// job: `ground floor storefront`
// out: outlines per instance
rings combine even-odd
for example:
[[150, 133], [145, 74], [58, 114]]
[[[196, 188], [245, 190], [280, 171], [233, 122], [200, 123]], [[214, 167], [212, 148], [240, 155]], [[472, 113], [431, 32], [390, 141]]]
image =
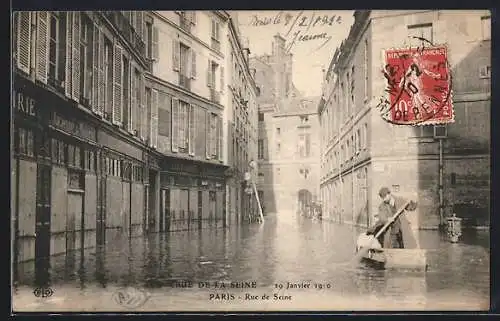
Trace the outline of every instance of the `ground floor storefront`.
[[224, 173], [227, 168], [220, 164], [206, 164], [166, 158], [139, 138], [120, 129], [94, 115], [91, 111], [76, 105], [56, 93], [36, 85], [29, 80], [17, 77], [14, 83], [14, 94], [12, 174], [12, 191], [11, 196], [14, 263], [32, 261], [38, 266], [36, 270], [46, 271], [50, 256], [101, 246], [111, 241], [115, 235], [127, 234], [131, 238], [147, 232], [172, 231], [226, 226], [226, 186]]

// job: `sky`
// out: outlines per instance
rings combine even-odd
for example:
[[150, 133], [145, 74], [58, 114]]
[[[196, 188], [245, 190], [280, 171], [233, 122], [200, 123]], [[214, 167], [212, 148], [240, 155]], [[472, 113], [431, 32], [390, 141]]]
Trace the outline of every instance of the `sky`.
[[336, 49], [347, 36], [354, 20], [352, 11], [236, 11], [238, 23], [242, 37], [248, 39], [251, 52], [251, 56], [267, 54], [271, 54], [273, 36], [278, 33], [285, 37], [287, 45], [293, 56], [293, 81], [298, 90], [306, 96], [320, 96], [323, 76], [322, 68], [328, 69], [334, 53]]

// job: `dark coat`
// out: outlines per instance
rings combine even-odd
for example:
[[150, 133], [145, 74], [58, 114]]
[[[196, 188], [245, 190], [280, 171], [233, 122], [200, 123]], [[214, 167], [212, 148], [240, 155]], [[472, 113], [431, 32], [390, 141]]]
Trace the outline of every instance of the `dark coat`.
[[[418, 246], [409, 221], [405, 216], [409, 213], [406, 211], [397, 218], [392, 225], [388, 227], [384, 235], [382, 248], [392, 248], [392, 239], [397, 237], [398, 234], [401, 233], [404, 248], [417, 248]], [[394, 196], [395, 202], [394, 207], [387, 203], [383, 202], [379, 205], [378, 211], [379, 217], [379, 222], [367, 231], [371, 234], [376, 234], [379, 229], [400, 209], [407, 203], [406, 199], [400, 197]], [[415, 209], [416, 203], [411, 202], [407, 209], [411, 211]]]

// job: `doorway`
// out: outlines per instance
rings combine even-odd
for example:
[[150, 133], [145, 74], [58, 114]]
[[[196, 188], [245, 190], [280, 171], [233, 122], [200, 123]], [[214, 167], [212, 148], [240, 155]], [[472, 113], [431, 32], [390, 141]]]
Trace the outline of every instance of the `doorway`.
[[36, 208], [35, 245], [35, 277], [37, 282], [42, 284], [48, 282], [48, 276], [50, 265], [50, 240], [51, 236], [50, 232], [51, 226], [51, 166], [44, 164], [38, 164], [37, 171], [37, 185], [36, 192], [37, 204]]
[[98, 197], [97, 202], [96, 229], [96, 243], [97, 247], [102, 247], [105, 245], [106, 227], [106, 177], [99, 175], [97, 178], [97, 188], [98, 186], [97, 193]]
[[198, 191], [198, 227], [200, 231], [202, 228], [202, 224], [203, 216], [202, 218], [203, 206], [203, 191]]
[[216, 193], [215, 191], [210, 191], [209, 194], [209, 219], [213, 224], [214, 220], [216, 225], [216, 212], [217, 208]]
[[74, 192], [70, 191], [68, 194], [66, 230], [67, 231], [66, 246], [66, 252], [69, 253], [76, 250], [80, 249], [82, 246], [82, 226], [81, 222], [83, 217], [83, 197], [82, 193]]
[[170, 231], [170, 190], [168, 189], [161, 189], [160, 192], [160, 222], [159, 220], [160, 228], [160, 232], [169, 231]]
[[309, 190], [303, 189], [298, 192], [298, 207], [300, 212], [303, 213], [307, 213], [307, 211], [310, 207], [312, 202], [312, 194]]

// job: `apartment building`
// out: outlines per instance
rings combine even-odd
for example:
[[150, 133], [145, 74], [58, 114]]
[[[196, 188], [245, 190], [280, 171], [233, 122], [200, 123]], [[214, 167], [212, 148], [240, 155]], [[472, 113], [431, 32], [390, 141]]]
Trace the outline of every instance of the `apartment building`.
[[276, 213], [284, 215], [298, 212], [304, 209], [314, 201], [319, 201], [319, 122], [316, 108], [318, 99], [303, 97], [295, 87], [292, 80], [293, 62], [293, 55], [285, 50], [285, 39], [279, 35], [274, 35], [271, 54], [251, 58], [251, 65], [256, 71], [255, 79], [259, 87], [260, 95], [257, 100], [259, 104], [258, 127], [259, 132], [258, 141], [258, 156], [259, 162], [258, 187], [262, 196], [264, 206], [266, 213]]
[[144, 87], [148, 63], [145, 57], [145, 41], [146, 29], [142, 27], [145, 16], [143, 12], [16, 12], [13, 17], [13, 47], [12, 144], [12, 207], [15, 261], [45, 258], [51, 255], [105, 244], [107, 238], [122, 230], [134, 236], [147, 230], [152, 205], [148, 202], [151, 189], [148, 179], [157, 175], [159, 168], [152, 160], [158, 156], [147, 118]]
[[[335, 221], [367, 226], [372, 222], [371, 217], [376, 211], [380, 200], [377, 194], [380, 187], [387, 186], [396, 194], [414, 199], [419, 203], [418, 212], [408, 217], [416, 228], [436, 228], [453, 212], [465, 219], [464, 224], [477, 225], [489, 225], [490, 163], [490, 105], [491, 25], [489, 12], [485, 10], [470, 11], [444, 10], [398, 11], [356, 11], [354, 23], [347, 38], [335, 52], [324, 81], [323, 94], [318, 110], [321, 121], [321, 193], [324, 206], [324, 216]], [[448, 60], [451, 70], [455, 123], [437, 126], [397, 126], [384, 121], [376, 108], [381, 97], [385, 97], [387, 84], [381, 70], [383, 62], [381, 53], [384, 49], [422, 46], [422, 38], [434, 44], [445, 44], [448, 48]]]

